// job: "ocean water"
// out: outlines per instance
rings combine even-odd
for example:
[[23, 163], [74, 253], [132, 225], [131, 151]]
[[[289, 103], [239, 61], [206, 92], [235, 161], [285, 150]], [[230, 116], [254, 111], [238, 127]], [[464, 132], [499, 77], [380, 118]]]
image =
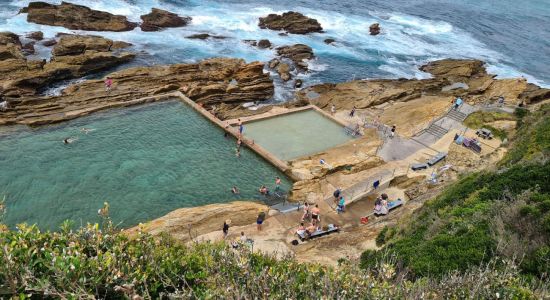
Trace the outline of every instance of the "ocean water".
[[[128, 16], [130, 20], [139, 21], [139, 16], [149, 12], [153, 6], [194, 17], [190, 26], [165, 30], [161, 32], [143, 32], [138, 28], [130, 32], [115, 33], [109, 32], [92, 33], [133, 43], [140, 55], [132, 64], [143, 65], [185, 62], [194, 62], [201, 59], [219, 56], [243, 58], [248, 61], [266, 61], [276, 56], [274, 50], [260, 50], [245, 44], [241, 40], [267, 38], [276, 46], [298, 43], [305, 43], [312, 47], [317, 57], [311, 64], [310, 73], [297, 75], [308, 85], [324, 82], [336, 82], [362, 78], [414, 78], [424, 78], [430, 76], [419, 71], [417, 66], [430, 60], [446, 58], [477, 58], [486, 61], [490, 70], [501, 77], [525, 76], [529, 81], [546, 86], [550, 85], [550, 69], [546, 67], [550, 61], [550, 1], [544, 0], [517, 1], [513, 0], [397, 0], [393, 1], [371, 0], [350, 0], [346, 1], [324, 0], [282, 0], [278, 1], [256, 0], [215, 1], [208, 0], [73, 0], [72, 2], [107, 11]], [[280, 13], [288, 10], [299, 11], [320, 21], [326, 32], [306, 35], [279, 36], [278, 32], [260, 29], [257, 25], [259, 17], [272, 13]], [[33, 30], [42, 30], [46, 37], [52, 37], [58, 32], [73, 32], [63, 28], [26, 23], [26, 14], [17, 14], [18, 10], [27, 4], [30, 0], [0, 0], [4, 3], [0, 8], [0, 30], [7, 30], [22, 34]], [[291, 84], [277, 83], [275, 101], [285, 101], [292, 97]], [[189, 40], [185, 36], [204, 32], [229, 37], [222, 40]], [[374, 22], [380, 22], [383, 34], [373, 37], [368, 35], [368, 26]], [[38, 56], [47, 57], [50, 50], [38, 47]], [[336, 39], [336, 45], [326, 45], [323, 41], [328, 37]], [[47, 0], [53, 4], [61, 1]]]
[[[283, 181], [283, 189], [288, 190], [290, 182], [282, 173], [245, 147], [240, 158], [235, 157], [235, 139], [224, 137], [223, 131], [186, 105], [179, 102], [167, 102], [100, 113], [61, 124], [33, 130], [22, 128], [0, 128], [0, 195], [5, 195], [7, 204], [7, 224], [12, 226], [21, 222], [36, 223], [42, 228], [56, 229], [61, 222], [67, 219], [75, 221], [77, 225], [98, 221], [97, 212], [105, 200], [110, 203], [112, 219], [123, 227], [131, 226], [163, 215], [177, 208], [224, 202], [240, 199], [256, 199], [258, 187], [264, 184], [274, 189], [275, 176], [280, 176]], [[230, 191], [234, 184], [240, 189], [241, 195], [236, 197]], [[67, 145], [62, 142], [67, 137], [77, 138], [75, 142]], [[81, 128], [94, 129], [87, 134], [81, 132]]]

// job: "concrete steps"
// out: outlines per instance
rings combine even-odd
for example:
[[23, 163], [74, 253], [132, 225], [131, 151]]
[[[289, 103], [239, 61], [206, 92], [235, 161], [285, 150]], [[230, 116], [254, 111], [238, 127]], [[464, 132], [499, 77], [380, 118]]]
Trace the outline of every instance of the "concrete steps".
[[447, 117], [454, 120], [459, 122], [463, 122], [466, 118], [468, 115], [465, 113], [461, 112], [453, 109], [449, 111], [446, 116]]
[[424, 131], [439, 138], [443, 137], [448, 131], [448, 130], [442, 127], [435, 124], [433, 124]]

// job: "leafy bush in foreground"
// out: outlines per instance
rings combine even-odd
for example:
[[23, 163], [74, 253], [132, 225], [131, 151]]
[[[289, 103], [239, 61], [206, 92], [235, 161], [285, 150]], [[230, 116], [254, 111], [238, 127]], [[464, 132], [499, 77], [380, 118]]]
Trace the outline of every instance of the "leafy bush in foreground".
[[20, 226], [17, 231], [3, 231], [0, 236], [0, 297], [7, 296], [65, 298], [157, 298], [161, 297], [194, 298], [335, 299], [364, 298], [423, 298], [431, 299], [444, 298], [490, 298], [494, 297], [532, 299], [539, 298], [548, 293], [544, 282], [526, 282], [517, 277], [517, 269], [512, 263], [498, 269], [492, 264], [482, 268], [471, 269], [463, 275], [453, 274], [437, 279], [425, 278], [415, 281], [409, 281], [397, 271], [396, 260], [391, 258], [374, 263], [372, 269], [362, 270], [352, 262], [344, 260], [339, 267], [333, 268], [312, 264], [299, 263], [291, 258], [278, 259], [263, 254], [251, 253], [246, 246], [235, 250], [223, 244], [195, 244], [187, 246], [173, 241], [168, 237], [154, 237], [141, 233], [132, 238], [111, 229], [102, 232], [97, 225], [90, 225], [77, 231], [71, 231], [66, 223], [60, 232], [40, 232], [36, 226]]

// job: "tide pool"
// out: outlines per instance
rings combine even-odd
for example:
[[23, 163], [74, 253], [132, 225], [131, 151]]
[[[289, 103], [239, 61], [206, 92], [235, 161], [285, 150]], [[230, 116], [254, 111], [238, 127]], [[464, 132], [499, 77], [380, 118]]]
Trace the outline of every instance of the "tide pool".
[[[11, 226], [24, 222], [31, 224], [37, 223], [42, 229], [56, 229], [65, 219], [73, 220], [77, 225], [100, 221], [97, 212], [105, 201], [109, 202], [114, 222], [125, 228], [161, 216], [175, 209], [256, 197], [258, 187], [263, 184], [273, 188], [276, 175], [282, 178], [284, 190], [288, 190], [291, 183], [282, 173], [248, 149], [242, 149], [240, 159], [235, 156], [235, 139], [225, 138], [222, 130], [209, 122], [189, 107], [179, 102], [171, 101], [110, 111], [56, 125], [33, 130], [25, 128], [2, 128], [0, 134], [0, 198], [5, 195], [7, 207], [6, 223]], [[234, 184], [242, 191], [239, 197], [232, 195], [230, 189]], [[69, 137], [76, 139], [72, 144], [64, 144], [63, 140]], [[87, 134], [81, 131], [82, 127], [92, 129]]]

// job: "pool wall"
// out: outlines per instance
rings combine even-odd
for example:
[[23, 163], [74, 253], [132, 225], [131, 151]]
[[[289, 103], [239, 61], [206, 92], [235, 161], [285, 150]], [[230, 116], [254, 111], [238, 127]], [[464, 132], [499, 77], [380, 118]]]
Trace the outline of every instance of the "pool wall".
[[[305, 111], [309, 110], [313, 110], [319, 113], [324, 117], [335, 123], [344, 127], [349, 125], [342, 121], [335, 118], [315, 105], [308, 105], [303, 107], [293, 108], [283, 112], [275, 113], [267, 115], [257, 115], [248, 117], [244, 117], [240, 118], [243, 124], [257, 122], [255, 121], [260, 121], [273, 118]], [[229, 124], [233, 126], [237, 124], [237, 119], [231, 119], [233, 120], [228, 120]]]
[[[239, 137], [238, 129], [233, 128], [230, 122], [226, 122], [222, 121], [217, 118], [204, 108], [187, 97], [181, 92], [177, 91], [170, 95], [178, 98], [200, 113], [206, 118], [236, 138], [240, 138]], [[284, 161], [281, 160], [262, 147], [246, 137], [242, 136], [241, 139], [244, 145], [245, 145], [266, 160], [283, 172], [289, 176], [294, 182], [299, 180], [293, 176], [292, 176], [291, 172], [287, 172], [289, 168], [288, 164]]]

